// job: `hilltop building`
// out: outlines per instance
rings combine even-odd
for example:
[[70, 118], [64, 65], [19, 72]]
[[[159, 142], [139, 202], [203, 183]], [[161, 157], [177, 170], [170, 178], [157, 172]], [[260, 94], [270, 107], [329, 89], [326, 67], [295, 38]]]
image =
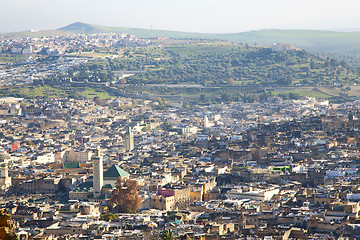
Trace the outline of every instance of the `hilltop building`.
[[271, 49], [274, 51], [283, 51], [292, 50], [296, 50], [296, 46], [294, 44], [280, 43], [275, 43], [272, 47]]

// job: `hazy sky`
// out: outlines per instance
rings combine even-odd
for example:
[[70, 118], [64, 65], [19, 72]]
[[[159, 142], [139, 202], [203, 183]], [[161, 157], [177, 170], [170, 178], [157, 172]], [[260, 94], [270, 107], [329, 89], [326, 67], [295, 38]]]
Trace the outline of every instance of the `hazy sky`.
[[360, 0], [355, 0], [0, 0], [0, 32], [11, 32], [32, 29], [38, 29], [42, 30], [59, 28], [74, 22], [82, 22], [107, 26], [135, 27], [160, 29], [199, 32], [237, 32], [269, 28], [295, 29], [360, 29]]

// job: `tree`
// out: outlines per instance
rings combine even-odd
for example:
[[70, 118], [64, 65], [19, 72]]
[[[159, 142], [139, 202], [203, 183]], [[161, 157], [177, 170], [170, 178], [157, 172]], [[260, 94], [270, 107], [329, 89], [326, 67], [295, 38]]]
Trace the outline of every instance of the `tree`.
[[289, 96], [289, 99], [297, 100], [301, 98], [301, 95], [298, 93], [290, 92], [288, 96]]
[[161, 98], [160, 96], [159, 99], [158, 97], [156, 101], [161, 105], [164, 103], [162, 99]]
[[113, 220], [114, 220], [118, 219], [118, 215], [110, 213], [104, 213], [106, 214], [102, 214], [100, 217], [101, 219], [109, 222]]
[[200, 96], [200, 100], [199, 98], [200, 102], [206, 102], [207, 101], [206, 96], [205, 94], [201, 94]]
[[11, 216], [7, 211], [6, 209], [0, 209], [0, 239], [9, 240], [17, 240], [19, 239], [12, 227], [11, 220]]
[[69, 190], [66, 186], [63, 180], [64, 179], [60, 180], [59, 184], [58, 182], [58, 187], [57, 192], [61, 192], [65, 193], [70, 191]]
[[142, 201], [138, 194], [138, 182], [135, 180], [127, 179], [123, 179], [119, 177], [117, 183], [116, 182], [116, 187], [112, 193], [110, 200], [110, 208], [112, 208], [114, 212], [129, 213], [135, 213], [139, 210]]
[[221, 93], [221, 97], [220, 95], [221, 101], [225, 102], [229, 102], [231, 99], [232, 98], [230, 94], [228, 93]]
[[288, 100], [289, 98], [289, 94], [285, 93], [281, 93], [277, 95], [282, 98], [284, 100]]
[[165, 230], [163, 230], [159, 235], [159, 239], [162, 240], [172, 240], [174, 239], [174, 235], [173, 235], [172, 231], [171, 231], [167, 229]]

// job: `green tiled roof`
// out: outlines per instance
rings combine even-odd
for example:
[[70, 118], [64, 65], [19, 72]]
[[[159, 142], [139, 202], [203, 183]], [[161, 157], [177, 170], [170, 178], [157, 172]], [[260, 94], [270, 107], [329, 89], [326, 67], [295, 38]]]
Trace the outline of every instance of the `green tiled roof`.
[[80, 168], [79, 163], [77, 162], [65, 162], [64, 164], [64, 168], [70, 169], [73, 168]]
[[79, 184], [77, 188], [76, 187], [76, 191], [85, 191], [83, 192], [92, 191], [93, 189], [93, 182], [86, 182]]
[[126, 171], [119, 167], [115, 165], [111, 166], [103, 175], [104, 178], [113, 178], [117, 179], [119, 177], [123, 178], [129, 176], [129, 172], [128, 174]]
[[102, 187], [106, 189], [112, 189], [116, 187], [112, 184], [106, 184]]

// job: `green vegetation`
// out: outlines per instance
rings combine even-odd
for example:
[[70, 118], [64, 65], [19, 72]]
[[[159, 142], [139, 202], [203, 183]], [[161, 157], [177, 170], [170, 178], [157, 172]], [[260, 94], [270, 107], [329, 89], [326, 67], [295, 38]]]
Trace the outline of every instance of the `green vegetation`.
[[59, 35], [84, 33], [88, 34], [97, 33], [107, 33], [111, 32], [120, 33], [126, 33], [134, 35], [138, 37], [154, 37], [205, 39], [218, 39], [245, 44], [269, 46], [281, 42], [296, 44], [297, 47], [309, 50], [319, 50], [360, 56], [360, 45], [358, 44], [360, 39], [360, 33], [359, 33], [313, 30], [280, 30], [276, 29], [244, 32], [231, 34], [210, 34], [183, 32], [145, 29], [120, 27], [109, 27], [89, 24], [77, 22], [56, 30], [51, 30], [35, 32], [25, 32], [1, 34], [9, 37], [30, 36], [30, 37], [41, 36]]
[[[133, 48], [103, 48], [87, 53], [103, 57], [94, 59], [84, 64], [74, 66], [65, 73], [57, 73], [31, 86], [16, 86], [0, 88], [0, 96], [60, 98], [65, 97], [92, 99], [96, 98], [105, 99], [117, 96], [157, 100], [160, 96], [162, 100], [152, 107], [157, 110], [165, 109], [168, 100], [181, 100], [190, 103], [198, 103], [202, 104], [237, 101], [251, 102], [264, 101], [270, 96], [279, 96], [285, 99], [299, 99], [305, 96], [327, 99], [334, 101], [350, 100], [360, 95], [359, 87], [353, 84], [360, 84], [360, 68], [353, 67], [343, 60], [339, 61], [329, 58], [323, 58], [302, 50], [278, 51], [273, 51], [269, 48], [248, 46], [218, 41], [201, 41], [190, 41], [186, 44], [173, 44], [163, 47]], [[133, 74], [122, 79], [124, 73]], [[118, 57], [113, 59], [106, 57], [110, 55]]]
[[324, 85], [329, 86], [335, 84], [339, 85], [356, 83], [360, 85], [360, 69], [351, 66], [346, 62], [328, 58], [322, 58], [301, 50], [281, 51], [273, 51], [269, 48], [244, 46], [222, 42], [211, 41], [206, 43], [202, 43], [170, 46], [165, 48], [141, 48], [127, 49], [122, 52], [123, 56], [115, 59], [94, 61], [74, 67], [66, 74], [49, 77], [49, 81], [63, 81], [70, 78], [76, 81], [103, 82], [114, 82], [116, 78], [115, 72], [121, 72], [132, 71], [133, 75], [121, 80], [121, 83], [140, 84], [199, 84], [203, 86], [257, 86], [266, 87]]
[[137, 213], [141, 205], [142, 200], [141, 199], [138, 194], [138, 184], [136, 180], [127, 179], [123, 179], [119, 177], [117, 183], [116, 182], [116, 187], [112, 193], [111, 196], [109, 203], [109, 206], [113, 211], [123, 213]]
[[[287, 90], [282, 90], [280, 89], [276, 91], [272, 91], [272, 94], [275, 96], [279, 96], [284, 98], [285, 95], [285, 99], [289, 99], [289, 94], [296, 94], [300, 97], [314, 97], [318, 99], [327, 99], [332, 97], [332, 95], [327, 94], [320, 91], [315, 88], [295, 88], [291, 90], [285, 89]], [[295, 99], [297, 98], [296, 96]]]
[[171, 58], [160, 61], [156, 65], [162, 70], [141, 72], [127, 78], [127, 83], [140, 84], [146, 83], [155, 84], [159, 84], [163, 83], [172, 84], [200, 84], [204, 86], [232, 86], [236, 85], [245, 86], [273, 86], [315, 85], [320, 84], [327, 85], [353, 83], [360, 83], [359, 77], [360, 73], [359, 69], [352, 68], [344, 61], [339, 62], [333, 59], [324, 59], [301, 50], [281, 51], [273, 51], [269, 48], [241, 46], [235, 44], [211, 42], [207, 44], [198, 44], [174, 46], [165, 48], [163, 55]]
[[360, 37], [360, 33], [354, 33], [330, 31], [312, 30], [283, 30], [274, 29], [270, 30], [265, 30], [245, 32], [234, 34], [223, 34], [218, 36], [217, 38], [240, 43], [255, 44], [269, 46], [273, 45], [275, 43], [284, 42], [294, 44], [298, 47], [310, 50], [318, 50], [351, 54], [360, 54], [360, 48], [358, 44]]
[[162, 124], [161, 123], [160, 127], [163, 131], [170, 132], [175, 132], [179, 135], [182, 135], [182, 130], [178, 128], [173, 128], [171, 124], [167, 122], [166, 122]]
[[159, 235], [159, 239], [162, 240], [171, 240], [175, 239], [174, 235], [172, 231], [168, 229], [166, 229], [162, 231]]
[[55, 88], [48, 85], [45, 85], [41, 86], [18, 86], [6, 87], [0, 88], [0, 96], [12, 96], [19, 97], [36, 98], [40, 97], [53, 98], [58, 98], [65, 97], [67, 96], [64, 90], [58, 89], [60, 88]]
[[110, 221], [118, 219], [119, 216], [116, 214], [108, 213], [104, 213], [106, 214], [102, 214], [100, 217], [100, 219], [104, 220], [109, 222]]
[[77, 93], [78, 96], [85, 97], [87, 99], [95, 99], [93, 98], [97, 97], [101, 99], [108, 99], [114, 97], [110, 95], [109, 94], [109, 93], [105, 91], [91, 88], [85, 88], [85, 90]]
[[275, 29], [254, 31], [230, 34], [209, 34], [169, 31], [133, 28], [115, 27], [107, 27], [82, 23], [75, 23], [58, 30], [76, 33], [92, 33], [115, 32], [127, 33], [135, 35], [139, 37], [150, 37], [155, 36], [173, 38], [195, 38], [199, 39], [203, 38], [212, 39], [218, 39], [230, 41], [238, 43], [249, 44], [253, 45], [254, 44], [266, 46], [270, 46], [276, 43], [283, 42], [295, 44], [300, 48], [311, 50], [318, 50], [342, 53], [345, 54], [360, 55], [360, 45], [358, 44], [360, 39], [360, 34], [356, 33], [329, 31], [315, 30], [283, 30]]
[[56, 86], [44, 85], [39, 86], [34, 85], [28, 86], [18, 86], [6, 87], [0, 88], [0, 97], [11, 96], [25, 98], [65, 98], [70, 97], [79, 99], [80, 98], [93, 99], [97, 97], [101, 99], [106, 99], [114, 97], [110, 95], [105, 91], [101, 89], [97, 89], [85, 87], [78, 87]]
[[10, 54], [3, 54], [1, 55], [0, 56], [0, 64], [3, 63], [10, 63], [20, 61], [22, 61], [26, 59], [26, 56], [22, 55]]

